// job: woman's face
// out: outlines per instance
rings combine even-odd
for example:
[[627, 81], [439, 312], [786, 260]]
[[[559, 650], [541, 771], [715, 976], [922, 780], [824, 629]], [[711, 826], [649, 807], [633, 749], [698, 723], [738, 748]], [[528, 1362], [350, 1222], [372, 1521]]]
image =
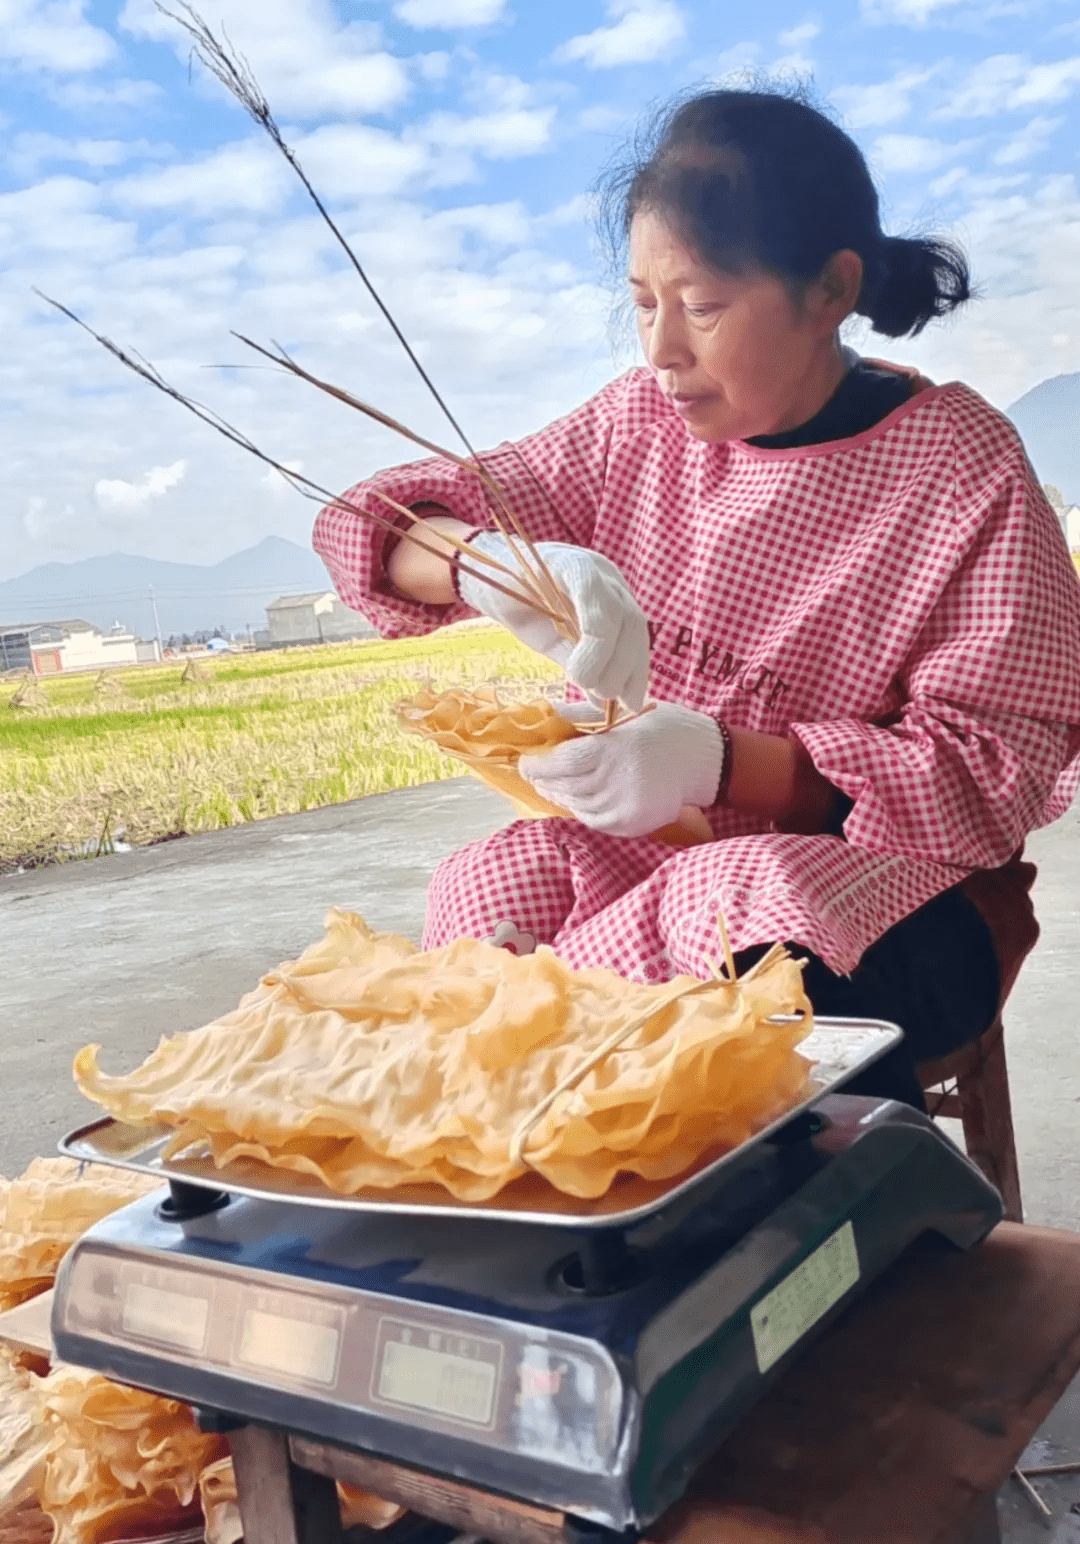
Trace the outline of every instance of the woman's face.
[[660, 386], [695, 438], [714, 443], [782, 432], [809, 421], [834, 392], [844, 373], [836, 329], [854, 305], [863, 273], [856, 253], [839, 252], [797, 305], [782, 281], [760, 270], [747, 276], [729, 275], [705, 266], [653, 212], [642, 211], [631, 224], [629, 281], [643, 350]]

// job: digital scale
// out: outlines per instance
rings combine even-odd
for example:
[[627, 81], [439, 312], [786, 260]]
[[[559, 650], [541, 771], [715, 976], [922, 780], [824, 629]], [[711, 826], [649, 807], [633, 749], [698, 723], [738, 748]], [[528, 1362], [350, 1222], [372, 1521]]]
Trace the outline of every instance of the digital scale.
[[599, 1202], [581, 1203], [544, 1188], [483, 1204], [458, 1203], [438, 1191], [336, 1196], [311, 1179], [247, 1162], [219, 1170], [206, 1158], [160, 1160], [169, 1132], [100, 1121], [60, 1144], [69, 1156], [158, 1174], [171, 1191], [146, 1197], [97, 1223], [69, 1252], [58, 1276], [51, 1331], [59, 1358], [198, 1406], [206, 1419], [269, 1426], [565, 1513], [588, 1539], [632, 1539], [677, 1500], [700, 1465], [804, 1344], [916, 1239], [928, 1234], [964, 1249], [983, 1238], [1004, 1213], [999, 1194], [929, 1119], [903, 1105], [834, 1091], [900, 1039], [900, 1030], [874, 1021], [822, 1020], [800, 1049], [815, 1063], [813, 1091], [805, 1103], [732, 1152], [665, 1186], [621, 1181]]

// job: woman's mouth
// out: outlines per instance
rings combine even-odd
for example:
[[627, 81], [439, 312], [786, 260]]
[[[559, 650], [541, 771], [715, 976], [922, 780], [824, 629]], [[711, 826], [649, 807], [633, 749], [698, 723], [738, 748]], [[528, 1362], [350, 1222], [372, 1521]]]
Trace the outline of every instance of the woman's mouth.
[[675, 393], [669, 396], [669, 400], [676, 411], [683, 415], [689, 415], [703, 406], [707, 399], [703, 396], [697, 396]]

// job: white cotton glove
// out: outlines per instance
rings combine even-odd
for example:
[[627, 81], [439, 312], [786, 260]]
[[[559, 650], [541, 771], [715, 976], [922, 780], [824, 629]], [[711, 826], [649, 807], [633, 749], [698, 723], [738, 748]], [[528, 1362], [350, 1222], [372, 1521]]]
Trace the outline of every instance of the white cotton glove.
[[[679, 704], [660, 703], [646, 713], [610, 731], [567, 741], [543, 753], [520, 757], [519, 770], [544, 798], [568, 810], [587, 827], [630, 838], [647, 835], [676, 821], [684, 805], [708, 808], [715, 802], [724, 762], [724, 739], [715, 719]], [[575, 722], [598, 722], [601, 718], [589, 704], [559, 704], [559, 713]]]
[[[625, 580], [613, 562], [590, 550], [563, 543], [543, 542], [536, 547], [573, 607], [582, 635], [575, 646], [560, 636], [551, 620], [479, 579], [458, 570], [458, 590], [463, 602], [502, 624], [528, 646], [560, 664], [571, 681], [583, 691], [605, 700], [618, 700], [634, 711], [643, 706], [648, 685], [650, 644], [647, 620]], [[497, 532], [483, 531], [469, 541], [469, 546], [515, 569], [519, 562], [507, 539]]]

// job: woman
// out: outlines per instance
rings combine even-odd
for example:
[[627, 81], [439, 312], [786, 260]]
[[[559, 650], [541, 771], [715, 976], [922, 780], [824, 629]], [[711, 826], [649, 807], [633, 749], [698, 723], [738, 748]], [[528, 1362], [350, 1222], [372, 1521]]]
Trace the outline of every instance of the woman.
[[[660, 706], [605, 735], [584, 737], [521, 764], [539, 791], [578, 818], [516, 823], [444, 862], [432, 880], [425, 945], [489, 934], [504, 920], [550, 944], [573, 966], [607, 965], [636, 980], [708, 974], [720, 909], [742, 961], [782, 938], [808, 957], [807, 988], [818, 1013], [886, 1017], [907, 1031], [902, 1049], [864, 1075], [860, 1088], [922, 1105], [915, 1064], [974, 1039], [990, 1025], [1037, 931], [1028, 895], [1034, 871], [1019, 860], [1026, 832], [1063, 814], [1080, 778], [1080, 591], [1058, 528], [1010, 423], [964, 384], [937, 387], [901, 368], [859, 360], [839, 343], [838, 328], [854, 312], [887, 336], [912, 334], [970, 297], [966, 262], [948, 243], [884, 237], [875, 190], [858, 147], [806, 102], [770, 92], [708, 91], [674, 107], [641, 157], [611, 179], [612, 227], [629, 242], [629, 279], [646, 366], [630, 371], [561, 422], [485, 458], [576, 607], [584, 638], [572, 651], [545, 622], [446, 558], [380, 536], [370, 523], [335, 508], [320, 514], [314, 539], [344, 599], [390, 636], [421, 632], [481, 611], [564, 664], [569, 679], [586, 693], [640, 707], [647, 687]], [[432, 460], [382, 473], [347, 496], [363, 509], [374, 485], [416, 512], [431, 538], [445, 531], [507, 558], [476, 477]], [[706, 810], [715, 840], [677, 853], [647, 839], [687, 804]]]

